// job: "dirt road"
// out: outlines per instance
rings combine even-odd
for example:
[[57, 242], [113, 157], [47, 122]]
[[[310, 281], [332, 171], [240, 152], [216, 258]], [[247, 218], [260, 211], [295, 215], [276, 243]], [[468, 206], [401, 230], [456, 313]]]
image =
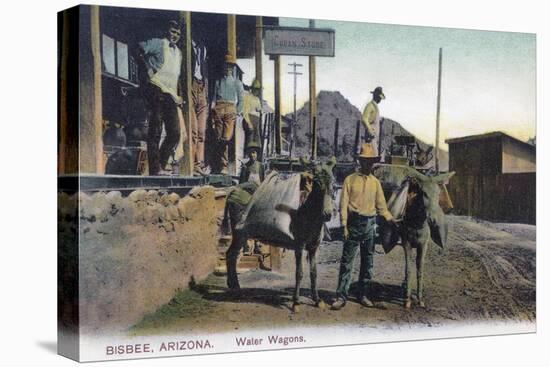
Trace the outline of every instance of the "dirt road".
[[[402, 248], [398, 247], [385, 256], [379, 247], [375, 256], [375, 281], [371, 296], [383, 308], [363, 308], [352, 299], [345, 308], [339, 311], [324, 310], [314, 307], [309, 297], [308, 265], [304, 264], [304, 280], [302, 284], [303, 305], [299, 313], [294, 314], [289, 310], [294, 280], [294, 253], [284, 253], [282, 271], [278, 273], [256, 270], [240, 274], [241, 290], [232, 291], [225, 288], [225, 277], [211, 275], [208, 279], [190, 290], [179, 292], [171, 302], [145, 318], [131, 329], [131, 334], [145, 335], [178, 332], [216, 332], [258, 327], [340, 324], [349, 323], [379, 327], [397, 327], [413, 324], [436, 326], [472, 321], [534, 321], [536, 317], [536, 267], [535, 226], [519, 224], [497, 224], [475, 220], [467, 217], [449, 216], [450, 230], [447, 248], [442, 250], [432, 243], [427, 258], [425, 278], [425, 296], [427, 308], [423, 309], [414, 304], [410, 311], [402, 307], [402, 283], [404, 276], [404, 261]], [[335, 294], [342, 241], [323, 242], [319, 251], [318, 280], [321, 296], [329, 305]], [[353, 275], [357, 278], [358, 258]]]

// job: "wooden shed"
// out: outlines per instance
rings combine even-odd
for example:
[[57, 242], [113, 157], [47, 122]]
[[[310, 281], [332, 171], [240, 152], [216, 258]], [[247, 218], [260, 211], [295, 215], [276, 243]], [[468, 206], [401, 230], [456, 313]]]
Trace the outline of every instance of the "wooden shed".
[[449, 147], [449, 170], [458, 172], [457, 174], [477, 175], [484, 174], [515, 173], [536, 172], [536, 149], [534, 145], [521, 141], [502, 132], [492, 132], [487, 134], [469, 136], [445, 140]]
[[530, 223], [534, 224], [536, 220], [536, 147], [501, 132], [493, 132], [484, 134], [463, 137], [445, 140], [449, 147], [449, 171], [456, 171], [456, 176], [450, 181], [449, 189], [457, 214], [476, 216], [480, 218], [495, 221]]

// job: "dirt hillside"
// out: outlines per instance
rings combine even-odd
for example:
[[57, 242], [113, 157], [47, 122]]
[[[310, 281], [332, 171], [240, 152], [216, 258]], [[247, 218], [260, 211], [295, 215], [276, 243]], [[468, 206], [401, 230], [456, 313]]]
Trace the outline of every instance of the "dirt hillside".
[[[339, 148], [338, 161], [352, 161], [354, 152], [353, 147], [355, 139], [357, 121], [361, 119], [363, 106], [355, 107], [339, 91], [320, 91], [317, 98], [318, 118], [318, 154], [321, 158], [333, 155], [333, 145], [336, 119], [339, 118], [339, 135], [338, 140]], [[309, 152], [309, 103], [307, 102], [297, 112], [297, 121], [295, 133], [295, 143], [297, 155], [307, 156]], [[383, 105], [381, 105], [382, 121], [382, 127], [381, 134], [382, 138], [381, 145], [382, 150], [389, 152], [395, 136], [403, 135], [408, 136], [413, 136], [402, 124], [384, 116]], [[444, 171], [448, 170], [448, 152], [440, 149], [440, 168]], [[432, 146], [416, 138], [416, 140], [421, 150], [425, 151]], [[293, 113], [285, 115], [287, 121], [292, 120]], [[361, 136], [365, 135], [364, 130], [361, 126]], [[406, 127], [406, 121], [402, 122]]]

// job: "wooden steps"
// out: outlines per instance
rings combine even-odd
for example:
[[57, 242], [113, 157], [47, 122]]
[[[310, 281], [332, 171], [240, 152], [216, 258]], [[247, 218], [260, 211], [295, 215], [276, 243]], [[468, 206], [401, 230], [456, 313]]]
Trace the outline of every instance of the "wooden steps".
[[[280, 250], [281, 249], [266, 245], [260, 245], [260, 253], [253, 253], [254, 247], [254, 240], [249, 240], [248, 245], [249, 251], [240, 255], [237, 264], [237, 272], [242, 273], [253, 269], [274, 270], [279, 270], [280, 266]], [[231, 243], [232, 238], [231, 235], [224, 235], [219, 238], [218, 245], [218, 258], [214, 273], [218, 275], [226, 275], [227, 271], [226, 266], [226, 253]]]

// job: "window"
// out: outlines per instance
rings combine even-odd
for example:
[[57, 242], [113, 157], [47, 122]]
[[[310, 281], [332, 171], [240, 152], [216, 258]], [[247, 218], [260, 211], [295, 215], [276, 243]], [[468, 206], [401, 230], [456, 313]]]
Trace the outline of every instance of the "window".
[[126, 43], [117, 40], [103, 33], [102, 38], [102, 70], [105, 75], [133, 83], [137, 84], [138, 80], [137, 69], [137, 64], [133, 58], [129, 53], [128, 46]]
[[118, 41], [116, 42], [117, 48], [117, 75], [122, 78], [129, 79], [128, 64], [129, 66], [128, 53], [128, 46], [124, 43]]
[[115, 46], [114, 39], [104, 35], [102, 37], [103, 45], [102, 49], [103, 53], [103, 70], [110, 74], [116, 75], [115, 64]]

